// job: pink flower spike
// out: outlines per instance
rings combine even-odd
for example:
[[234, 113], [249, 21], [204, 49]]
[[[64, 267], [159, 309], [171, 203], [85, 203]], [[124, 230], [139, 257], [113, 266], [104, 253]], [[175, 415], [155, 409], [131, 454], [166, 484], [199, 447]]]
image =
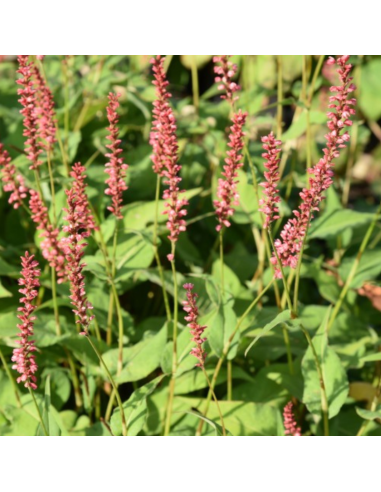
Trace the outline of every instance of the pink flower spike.
[[81, 214], [82, 226], [87, 232], [87, 238], [91, 235], [91, 230], [99, 230], [99, 228], [96, 224], [92, 213], [90, 207], [89, 202], [86, 191], [87, 186], [85, 181], [86, 177], [86, 168], [79, 163], [75, 163], [70, 174], [73, 179], [73, 192], [77, 199], [77, 209], [81, 210]]
[[88, 302], [85, 287], [85, 278], [83, 272], [85, 265], [81, 262], [84, 255], [84, 250], [87, 245], [84, 241], [90, 234], [87, 228], [88, 224], [88, 217], [86, 211], [87, 200], [86, 195], [78, 195], [78, 188], [73, 184], [72, 188], [66, 192], [68, 205], [68, 209], [64, 209], [67, 215], [63, 219], [69, 224], [62, 229], [68, 234], [67, 243], [67, 252], [68, 274], [70, 282], [71, 298], [71, 303], [74, 307], [73, 313], [77, 316], [77, 323], [82, 329], [82, 333], [88, 334], [90, 325], [95, 316], [88, 313], [93, 310], [93, 306]]
[[29, 388], [32, 390], [37, 390], [37, 379], [35, 375], [38, 369], [34, 353], [36, 352], [35, 342], [30, 339], [34, 333], [34, 322], [36, 318], [32, 315], [37, 307], [32, 303], [38, 295], [40, 271], [38, 268], [39, 264], [35, 261], [33, 256], [26, 252], [24, 257], [21, 258], [22, 266], [21, 277], [18, 282], [21, 287], [19, 291], [23, 296], [19, 302], [25, 306], [18, 308], [19, 313], [18, 318], [21, 322], [17, 326], [20, 331], [19, 335], [20, 339], [18, 343], [21, 347], [13, 350], [12, 362], [14, 362], [13, 369], [17, 371], [20, 375], [16, 383], [23, 384], [25, 388]]
[[217, 195], [218, 199], [214, 203], [219, 224], [216, 229], [219, 233], [224, 227], [231, 227], [230, 219], [234, 214], [233, 205], [239, 205], [239, 195], [237, 191], [237, 181], [239, 169], [243, 167], [241, 152], [244, 146], [243, 139], [245, 135], [243, 128], [246, 122], [247, 114], [240, 111], [233, 116], [233, 125], [231, 129], [228, 146], [232, 150], [228, 150], [223, 173], [224, 179], [219, 180]]
[[46, 55], [36, 55], [36, 58], [41, 61], [43, 61]]
[[123, 200], [123, 192], [127, 190], [128, 188], [125, 182], [128, 165], [124, 164], [124, 160], [121, 156], [122, 150], [120, 147], [121, 141], [119, 138], [119, 130], [118, 126], [119, 119], [117, 111], [120, 105], [118, 101], [119, 94], [110, 93], [108, 97], [109, 100], [109, 104], [107, 108], [107, 114], [110, 125], [108, 128], [110, 134], [106, 137], [110, 142], [110, 144], [106, 146], [111, 151], [105, 155], [110, 160], [108, 161], [105, 172], [110, 175], [106, 182], [108, 186], [105, 193], [112, 198], [112, 206], [108, 207], [108, 210], [114, 214], [117, 219], [123, 219], [121, 211]]
[[40, 245], [43, 257], [46, 259], [50, 267], [55, 269], [59, 283], [63, 283], [66, 279], [66, 254], [67, 250], [65, 244], [59, 238], [59, 229], [55, 228], [50, 224], [47, 207], [44, 204], [38, 192], [34, 190], [29, 190], [30, 198], [29, 205], [32, 215], [31, 217], [33, 222], [37, 225], [37, 230], [41, 231], [40, 236], [43, 240]]
[[53, 95], [44, 78], [35, 64], [32, 64], [31, 67], [35, 89], [36, 89], [36, 104], [35, 115], [37, 118], [38, 136], [40, 140], [39, 144], [41, 148], [43, 148], [49, 152], [53, 150], [54, 145], [56, 141], [56, 122], [55, 105]]
[[259, 201], [262, 208], [259, 210], [266, 216], [264, 228], [268, 229], [272, 223], [280, 218], [279, 214], [278, 205], [281, 201], [279, 195], [279, 189], [277, 188], [280, 177], [279, 170], [279, 164], [280, 162], [279, 155], [281, 151], [280, 147], [282, 142], [275, 139], [274, 134], [270, 133], [267, 137], [262, 138], [264, 152], [263, 156], [266, 160], [264, 166], [269, 171], [265, 172], [266, 183], [261, 183], [261, 185], [264, 189], [264, 193], [267, 198]]
[[[351, 75], [352, 65], [347, 63], [350, 55], [343, 55], [337, 58], [336, 63], [341, 85], [332, 87], [329, 107], [331, 111], [328, 114], [328, 132], [326, 136], [327, 146], [323, 151], [324, 155], [315, 167], [307, 170], [311, 176], [309, 180], [309, 188], [305, 188], [301, 193], [302, 203], [294, 213], [294, 217], [288, 221], [281, 234], [281, 239], [275, 242], [278, 255], [284, 267], [297, 268], [302, 247], [311, 221], [314, 217], [314, 213], [320, 211], [320, 205], [324, 198], [324, 193], [333, 183], [333, 170], [334, 162], [340, 155], [340, 150], [346, 147], [350, 137], [346, 128], [351, 126], [352, 122], [349, 118], [357, 113], [354, 108], [356, 100], [349, 96], [355, 89]], [[277, 279], [281, 275], [278, 267], [276, 273]], [[277, 265], [275, 253], [272, 262]]]
[[15, 165], [11, 163], [11, 158], [8, 153], [0, 142], [0, 167], [2, 171], [3, 188], [5, 193], [10, 193], [10, 196], [8, 202], [12, 205], [14, 209], [18, 209], [23, 203], [23, 202], [27, 197], [28, 189], [25, 185], [24, 178], [19, 174], [17, 172]]
[[25, 143], [26, 151], [27, 156], [31, 163], [30, 170], [36, 170], [42, 163], [39, 158], [42, 151], [39, 147], [37, 139], [38, 135], [38, 125], [36, 111], [36, 90], [34, 89], [32, 80], [33, 74], [32, 64], [27, 62], [29, 55], [18, 55], [19, 69], [17, 72], [23, 76], [17, 80], [17, 84], [21, 85], [23, 88], [18, 89], [18, 94], [22, 97], [18, 100], [24, 108], [19, 112], [24, 116], [24, 131], [23, 135], [28, 138]]
[[208, 340], [202, 337], [207, 327], [206, 326], [202, 326], [198, 323], [199, 313], [197, 305], [197, 301], [198, 295], [193, 293], [194, 285], [192, 284], [185, 284], [184, 288], [187, 292], [187, 301], [183, 301], [183, 308], [186, 313], [185, 319], [188, 323], [188, 326], [191, 330], [192, 340], [197, 346], [191, 351], [191, 355], [197, 358], [199, 362], [196, 367], [204, 368], [207, 355], [203, 348], [203, 344]]
[[154, 153], [152, 158], [154, 165], [154, 171], [164, 178], [164, 184], [168, 186], [163, 195], [163, 199], [166, 201], [164, 214], [168, 216], [167, 227], [170, 233], [168, 238], [172, 243], [176, 243], [181, 233], [186, 231], [186, 222], [184, 218], [187, 214], [185, 208], [188, 204], [187, 200], [180, 198], [184, 191], [180, 190], [179, 185], [182, 180], [179, 175], [182, 168], [178, 162], [178, 145], [176, 133], [176, 121], [171, 107], [168, 102], [170, 95], [167, 91], [168, 82], [164, 68], [164, 58], [159, 55], [151, 60], [155, 79], [153, 83], [156, 87], [157, 99], [154, 103], [154, 108], [153, 112], [154, 118], [153, 127], [150, 140]]
[[240, 86], [232, 80], [236, 74], [237, 70], [237, 65], [233, 64], [229, 59], [230, 59], [232, 55], [221, 55], [217, 56], [214, 56], [213, 61], [215, 64], [214, 72], [217, 74], [215, 80], [218, 85], [219, 90], [224, 91], [224, 93], [220, 98], [225, 99], [232, 103], [232, 104], [240, 98], [238, 96], [234, 97], [234, 93], [238, 92], [240, 90]]
[[298, 427], [293, 411], [293, 403], [291, 402], [285, 407], [284, 412], [284, 422], [285, 434], [286, 436], [301, 437], [301, 428]]

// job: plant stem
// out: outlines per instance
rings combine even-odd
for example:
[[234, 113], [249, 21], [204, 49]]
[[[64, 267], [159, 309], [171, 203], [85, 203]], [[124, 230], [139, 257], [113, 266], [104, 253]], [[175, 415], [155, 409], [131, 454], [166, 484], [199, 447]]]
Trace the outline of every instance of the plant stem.
[[54, 180], [51, 163], [51, 158], [50, 151], [47, 152], [47, 157], [49, 173], [51, 190], [52, 200], [53, 220], [53, 225], [55, 228], [57, 220], [56, 207], [56, 198], [55, 193]]
[[193, 99], [196, 110], [198, 113], [199, 107], [199, 102], [200, 98], [199, 89], [199, 77], [197, 63], [196, 55], [191, 55], [192, 59], [192, 69], [191, 67], [192, 75]]
[[177, 340], [178, 336], [178, 287], [176, 267], [175, 260], [176, 251], [176, 247], [175, 243], [172, 243], [172, 249], [173, 261], [171, 261], [173, 277], [174, 289], [174, 308], [173, 331], [173, 348], [172, 371], [167, 411], [167, 416], [165, 426], [165, 431], [164, 435], [169, 436], [170, 432], [171, 422], [173, 410], [173, 406], [175, 390], [175, 380], [178, 364]]
[[121, 415], [122, 423], [122, 432], [124, 437], [128, 436], [128, 432], [125, 414], [121, 398], [119, 393], [118, 388], [102, 356], [92, 341], [89, 335], [86, 335], [86, 337], [98, 358], [101, 364], [104, 368], [107, 374], [116, 396]]
[[[213, 376], [209, 393], [206, 402], [206, 407], [204, 415], [207, 419], [208, 412], [212, 397], [213, 397], [212, 392], [215, 388], [219, 374], [224, 362], [228, 356], [232, 343], [235, 337], [239, 331], [243, 323], [247, 317], [256, 306], [261, 300], [268, 290], [272, 287], [276, 280], [272, 280], [270, 284], [264, 289], [252, 303], [238, 321], [234, 331], [225, 345], [222, 356], [219, 360]], [[203, 420], [200, 424], [197, 434], [199, 436], [201, 435], [204, 423]]]
[[277, 138], [281, 140], [283, 129], [283, 91], [283, 64], [282, 55], [277, 55], [278, 78], [278, 98], [277, 121]]
[[60, 323], [59, 315], [59, 311], [57, 297], [56, 275], [56, 273], [55, 268], [51, 268], [52, 293], [54, 312], [56, 328], [56, 333], [59, 338], [62, 334]]
[[6, 373], [13, 387], [17, 404], [19, 408], [22, 408], [22, 405], [17, 385], [8, 366], [4, 356], [0, 348], [0, 360], [1, 360], [4, 367]]
[[72, 376], [72, 380], [74, 389], [75, 399], [77, 409], [81, 409], [83, 406], [83, 401], [79, 380], [77, 374], [76, 368], [72, 357], [70, 353], [67, 349], [64, 349], [67, 357], [70, 369]]
[[226, 437], [227, 436], [226, 431], [224, 420], [219, 403], [211, 384], [210, 380], [206, 372], [205, 367], [202, 367], [203, 372], [208, 384], [211, 393], [216, 404], [217, 408], [219, 414], [224, 437]]
[[308, 226], [306, 230], [305, 236], [304, 236], [301, 250], [299, 254], [298, 266], [297, 267], [295, 284], [294, 295], [294, 311], [297, 316], [298, 314], [299, 292], [300, 283], [301, 271], [302, 264], [305, 247], [306, 246], [308, 233], [311, 220], [311, 213], [310, 211], [308, 222]]
[[153, 243], [155, 256], [157, 264], [162, 285], [162, 289], [164, 301], [167, 317], [168, 322], [172, 322], [172, 316], [169, 301], [168, 295], [166, 290], [165, 283], [164, 270], [161, 262], [159, 253], [158, 248], [158, 227], [159, 205], [160, 195], [161, 181], [160, 174], [157, 177], [156, 191], [155, 200], [155, 218], [153, 236]]
[[271, 232], [269, 228], [268, 233], [273, 250], [276, 256], [281, 273], [285, 291], [289, 308], [291, 312], [292, 316], [294, 316], [294, 314], [290, 294], [286, 280], [282, 263], [280, 259], [276, 248], [274, 242]]
[[312, 351], [320, 383], [321, 397], [321, 403], [323, 416], [324, 426], [324, 433], [327, 438], [330, 434], [329, 429], [328, 399], [327, 396], [322, 367], [320, 363], [319, 358], [309, 332], [308, 332], [301, 323], [301, 328]]
[[381, 210], [381, 203], [370, 226], [364, 238], [357, 256], [341, 294], [333, 312], [328, 326], [328, 331], [331, 329], [340, 311], [350, 289], [352, 283], [355, 277], [359, 267], [363, 254], [364, 254], [372, 235], [377, 223], [380, 218]]
[[46, 427], [38, 404], [33, 391], [30, 387], [29, 390], [29, 392], [32, 397], [33, 400], [36, 408], [41, 426], [46, 437], [49, 437], [49, 434]]
[[225, 293], [225, 286], [224, 265], [224, 247], [223, 236], [224, 232], [222, 228], [219, 234], [220, 252], [220, 258], [221, 278], [221, 285], [222, 303], [224, 303]]

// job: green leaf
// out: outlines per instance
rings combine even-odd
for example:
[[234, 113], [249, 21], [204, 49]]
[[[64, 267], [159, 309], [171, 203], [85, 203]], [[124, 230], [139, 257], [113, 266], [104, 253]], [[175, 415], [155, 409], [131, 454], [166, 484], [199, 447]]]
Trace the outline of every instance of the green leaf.
[[250, 351], [261, 338], [272, 331], [275, 328], [279, 325], [287, 322], [291, 320], [291, 312], [288, 310], [280, 314], [270, 323], [265, 326], [261, 332], [254, 340], [250, 345], [246, 351], [244, 356], [247, 356]]
[[353, 229], [371, 223], [374, 218], [373, 214], [357, 212], [353, 210], [337, 210], [331, 214], [319, 218], [313, 222], [310, 230], [309, 239], [313, 239], [318, 238], [325, 239], [337, 236], [348, 229]]
[[6, 290], [0, 281], [0, 298], [6, 298], [13, 297], [13, 294]]
[[[330, 308], [321, 326], [313, 340], [313, 344], [315, 348], [319, 362], [321, 366], [327, 395], [329, 411], [329, 418], [331, 419], [338, 415], [347, 398], [349, 391], [349, 385], [347, 375], [339, 357], [328, 345], [328, 341], [327, 328], [331, 312]], [[321, 386], [313, 352], [311, 347], [309, 347], [302, 362], [302, 371], [305, 382], [303, 400], [311, 413], [317, 416], [321, 416], [322, 411], [321, 392]]]
[[[381, 251], [379, 248], [378, 250], [366, 251], [361, 258], [358, 270], [350, 286], [351, 289], [359, 289], [363, 286], [365, 282], [368, 282], [377, 278], [381, 272]], [[345, 258], [343, 261], [339, 271], [341, 279], [345, 282], [348, 278], [356, 258]]]
[[[195, 416], [196, 418], [205, 422], [214, 429], [216, 438], [217, 437], [223, 437], [223, 434], [224, 435], [222, 426], [215, 423], [215, 422], [198, 413], [198, 412], [193, 411], [189, 411], [187, 412], [183, 412], [186, 414]], [[228, 435], [232, 435], [227, 430], [226, 431], [227, 436]]]
[[[306, 133], [307, 129], [307, 113], [303, 112], [301, 115], [283, 135], [281, 139], [285, 142], [296, 139], [300, 137]], [[311, 125], [322, 125], [326, 123], [327, 117], [325, 113], [316, 111], [310, 111], [310, 121]]]
[[381, 409], [379, 410], [374, 412], [365, 410], [364, 409], [356, 408], [356, 411], [359, 416], [363, 419], [367, 421], [370, 421], [381, 420]]
[[364, 65], [361, 70], [361, 88], [359, 100], [359, 104], [365, 115], [370, 119], [376, 121], [381, 117], [381, 96], [380, 91], [381, 69], [381, 59], [377, 58]]
[[[161, 357], [166, 344], [167, 334], [166, 325], [156, 336], [152, 336], [130, 348], [123, 349], [123, 368], [121, 374], [115, 378], [116, 382], [120, 384], [139, 381], [147, 377], [160, 366]], [[104, 360], [111, 373], [116, 375], [117, 371], [118, 350], [111, 350], [104, 354]]]
[[[232, 306], [231, 302], [220, 306], [209, 324], [209, 329], [207, 333], [207, 337], [210, 345], [214, 352], [220, 357], [222, 357], [225, 346], [231, 337], [237, 325], [237, 317]], [[228, 359], [233, 360], [237, 353], [240, 335], [237, 333], [231, 345], [229, 352]]]
[[364, 363], [377, 362], [381, 361], [381, 352], [379, 353], [370, 355], [362, 358], [361, 361], [362, 362]]
[[[153, 381], [135, 391], [131, 397], [123, 406], [127, 423], [128, 432], [128, 436], [136, 436], [140, 433], [144, 426], [147, 418], [147, 399], [155, 390], [165, 377], [163, 376], [157, 378]], [[111, 428], [114, 435], [118, 436], [122, 435], [122, 421], [119, 408], [114, 411], [111, 421]]]

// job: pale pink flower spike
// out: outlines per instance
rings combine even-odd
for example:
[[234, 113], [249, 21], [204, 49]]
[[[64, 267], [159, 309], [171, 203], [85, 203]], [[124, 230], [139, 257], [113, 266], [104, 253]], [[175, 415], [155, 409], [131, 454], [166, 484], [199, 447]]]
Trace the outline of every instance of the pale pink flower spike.
[[280, 179], [279, 168], [280, 159], [278, 158], [281, 151], [280, 147], [282, 142], [275, 139], [274, 134], [270, 132], [270, 135], [262, 138], [263, 146], [265, 153], [261, 155], [266, 161], [264, 165], [267, 170], [265, 173], [266, 182], [260, 184], [264, 189], [264, 194], [266, 195], [266, 199], [260, 200], [261, 211], [265, 216], [264, 228], [268, 229], [272, 223], [280, 218], [279, 214], [278, 205], [281, 201], [279, 195], [278, 183]]
[[194, 284], [185, 284], [184, 288], [187, 292], [187, 301], [183, 301], [183, 308], [187, 315], [184, 319], [188, 322], [188, 326], [191, 330], [192, 340], [197, 346], [191, 351], [191, 355], [197, 358], [199, 362], [196, 367], [204, 368], [205, 362], [207, 355], [202, 345], [208, 340], [202, 336], [207, 327], [206, 326], [202, 326], [198, 323], [199, 313], [197, 303], [198, 295], [192, 292], [194, 289]]
[[219, 179], [217, 195], [219, 200], [214, 201], [214, 205], [219, 225], [215, 228], [219, 232], [225, 227], [231, 227], [230, 220], [234, 214], [234, 206], [239, 204], [239, 195], [237, 189], [238, 179], [238, 172], [243, 166], [242, 157], [242, 150], [244, 146], [244, 136], [243, 127], [246, 121], [247, 114], [240, 111], [233, 116], [233, 125], [231, 129], [228, 146], [232, 149], [227, 151], [227, 156], [222, 174], [224, 178]]
[[293, 410], [293, 403], [291, 402], [285, 407], [284, 412], [284, 422], [285, 434], [286, 436], [301, 437], [301, 429], [297, 424]]
[[34, 334], [34, 322], [36, 318], [33, 314], [36, 308], [33, 303], [38, 294], [40, 272], [38, 262], [34, 260], [34, 256], [26, 252], [25, 257], [21, 257], [22, 266], [21, 277], [18, 284], [22, 287], [19, 291], [23, 296], [20, 301], [24, 306], [17, 309], [20, 313], [17, 317], [22, 322], [16, 326], [20, 331], [19, 336], [21, 340], [17, 342], [21, 347], [13, 350], [12, 362], [14, 362], [13, 369], [17, 371], [21, 376], [17, 379], [17, 383], [24, 384], [25, 388], [29, 388], [32, 390], [37, 390], [37, 379], [35, 375], [38, 369], [35, 356], [36, 348], [34, 340], [31, 340]]
[[[279, 239], [275, 243], [277, 254], [284, 267], [297, 268], [304, 240], [311, 221], [314, 217], [314, 212], [320, 211], [320, 204], [324, 199], [323, 193], [332, 185], [334, 160], [340, 156], [340, 150], [345, 148], [351, 137], [346, 129], [354, 124], [350, 118], [355, 114], [356, 99], [349, 96], [356, 88], [350, 75], [353, 66], [347, 63], [351, 55], [343, 55], [335, 59], [331, 57], [328, 62], [331, 66], [336, 63], [338, 67], [338, 72], [341, 82], [340, 86], [330, 87], [333, 94], [330, 98], [328, 127], [329, 131], [326, 137], [327, 145], [324, 151], [324, 156], [315, 167], [308, 170], [311, 177], [309, 181], [310, 187], [303, 190], [300, 195], [303, 201], [298, 210], [294, 211], [294, 218], [290, 219], [284, 228]], [[276, 277], [281, 279], [281, 274], [275, 253], [271, 262], [277, 267]]]

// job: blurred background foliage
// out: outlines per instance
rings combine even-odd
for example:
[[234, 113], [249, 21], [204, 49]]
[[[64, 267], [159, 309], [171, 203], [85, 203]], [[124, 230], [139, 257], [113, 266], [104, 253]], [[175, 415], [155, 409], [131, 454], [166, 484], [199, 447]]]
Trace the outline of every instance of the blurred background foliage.
[[[160, 433], [167, 396], [171, 348], [166, 339], [164, 302], [152, 247], [152, 233], [156, 179], [152, 170], [150, 138], [152, 103], [155, 97], [149, 55], [78, 55], [67, 58], [47, 55], [43, 66], [56, 103], [64, 161], [58, 145], [54, 159], [58, 211], [64, 208], [68, 166], [80, 160], [88, 169], [89, 195], [107, 240], [112, 237], [114, 222], [106, 210], [108, 197], [104, 196], [107, 94], [112, 90], [121, 93], [120, 125], [125, 161], [130, 165], [124, 211], [124, 232], [119, 236], [117, 287], [122, 300], [125, 331], [125, 366], [119, 382], [131, 412], [140, 412], [134, 432], [150, 435]], [[319, 70], [320, 55], [281, 55], [282, 85], [279, 84], [279, 57], [272, 55], [234, 55], [242, 88], [238, 106], [249, 113], [246, 129], [248, 154], [255, 167], [251, 168], [247, 154], [239, 185], [241, 200], [231, 227], [226, 233], [226, 282], [235, 302], [230, 314], [234, 319], [242, 314], [260, 289], [271, 280], [271, 270], [263, 260], [261, 221], [253, 183], [263, 180], [263, 163], [260, 137], [277, 130], [277, 117], [282, 107], [283, 175], [281, 186], [283, 219], [299, 204], [299, 193], [306, 184], [306, 168], [320, 159], [325, 140], [329, 87], [337, 82], [335, 71], [324, 64]], [[301, 297], [303, 322], [313, 336], [319, 327], [330, 304], [337, 302], [362, 240], [381, 199], [381, 55], [353, 55], [352, 60], [357, 87], [358, 111], [349, 149], [343, 152], [336, 165], [335, 185], [313, 225], [303, 267]], [[166, 65], [178, 127], [183, 183], [190, 201], [188, 231], [179, 238], [177, 264], [181, 281], [190, 274], [200, 296], [200, 309], [211, 327], [208, 368], [213, 373], [220, 342], [214, 340], [218, 325], [214, 290], [221, 280], [213, 204], [226, 150], [230, 110], [227, 102], [221, 102], [214, 78], [212, 55], [167, 55]], [[296, 411], [306, 433], [320, 434], [319, 413], [310, 409], [306, 371], [306, 342], [297, 328], [289, 328], [297, 372], [289, 375], [282, 333], [276, 330], [263, 337], [246, 359], [243, 353], [254, 337], [278, 312], [272, 291], [243, 326], [233, 353], [233, 401], [222, 401], [229, 431], [239, 435], [282, 435], [281, 410], [291, 398], [301, 402]], [[104, 412], [104, 397], [110, 390], [94, 356], [76, 335], [66, 285], [59, 286], [60, 310], [65, 335], [58, 339], [55, 333], [48, 271], [41, 260], [44, 272], [36, 332], [41, 381], [48, 381], [57, 433], [75, 435], [107, 434], [107, 429], [97, 423]], [[344, 372], [339, 383], [343, 411], [333, 419], [332, 434], [355, 435], [363, 423], [355, 408], [368, 409], [375, 396], [373, 382], [380, 370], [363, 359], [379, 349], [381, 297], [381, 229], [378, 223], [370, 245], [329, 339], [334, 353], [333, 371]], [[15, 343], [19, 258], [27, 248], [38, 253], [38, 235], [24, 210], [12, 210], [3, 192], [0, 199], [0, 346], [8, 362]], [[0, 138], [30, 187], [35, 185], [24, 151], [23, 124], [17, 95], [15, 58], [6, 54], [0, 65]], [[189, 333], [186, 328], [179, 337], [183, 356], [176, 390], [174, 434], [194, 435], [198, 418], [185, 412], [202, 407], [207, 385], [189, 356]], [[16, 408], [11, 384], [0, 369], [0, 435], [33, 434], [38, 426], [26, 394], [24, 410]], [[109, 296], [102, 258], [92, 238], [86, 252], [88, 293], [102, 334], [106, 330]], [[84, 408], [76, 408], [65, 350], [73, 353], [84, 399]], [[161, 239], [160, 254], [166, 266], [167, 291], [172, 294], [171, 277], [166, 259], [170, 247], [165, 228], [165, 216], [161, 216]], [[221, 401], [226, 399], [227, 369], [223, 370], [216, 389]], [[47, 171], [42, 174], [44, 196], [49, 204], [51, 200]], [[116, 354], [100, 340], [99, 344], [111, 366]], [[371, 420], [366, 432], [380, 435], [377, 419]], [[214, 407], [209, 418], [219, 420]], [[112, 429], [118, 434], [117, 422]]]

